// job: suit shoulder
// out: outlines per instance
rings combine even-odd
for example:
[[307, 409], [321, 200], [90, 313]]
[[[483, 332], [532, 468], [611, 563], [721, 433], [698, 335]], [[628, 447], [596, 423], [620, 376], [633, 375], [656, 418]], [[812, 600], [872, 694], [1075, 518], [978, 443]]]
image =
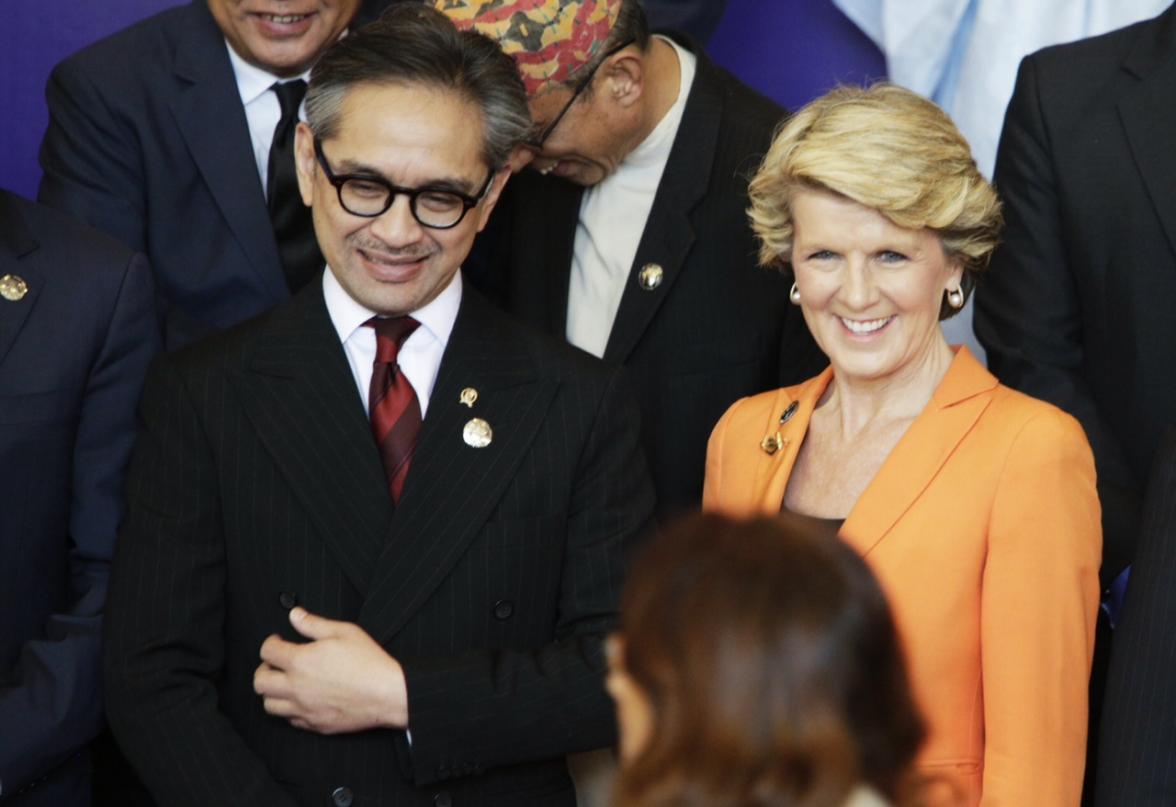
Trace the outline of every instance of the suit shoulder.
[[0, 194], [0, 211], [10, 232], [16, 234], [18, 226], [24, 229], [17, 237], [25, 241], [33, 260], [51, 268], [55, 275], [68, 277], [71, 284], [86, 283], [88, 279], [112, 275], [123, 276], [134, 255], [132, 251], [112, 237], [61, 212], [41, 204], [32, 202], [14, 194]]
[[1089, 90], [1091, 84], [1100, 85], [1117, 74], [1125, 59], [1142, 43], [1158, 34], [1162, 19], [1150, 19], [1099, 35], [1044, 48], [1025, 57], [1022, 68], [1032, 69], [1050, 94], [1070, 88], [1077, 92]]
[[740, 135], [762, 141], [766, 147], [779, 126], [789, 115], [788, 110], [748, 85], [724, 68], [712, 62], [700, 54], [698, 64], [698, 71], [695, 81], [700, 90], [708, 87], [721, 98], [723, 103], [722, 128]]
[[998, 425], [1011, 441], [1018, 443], [1030, 442], [1047, 445], [1052, 443], [1060, 447], [1064, 445], [1080, 446], [1089, 454], [1089, 445], [1082, 426], [1073, 416], [1054, 405], [998, 383], [994, 390], [992, 403], [985, 413], [985, 419], [994, 425]]
[[[85, 76], [107, 76], [120, 79], [141, 81], [158, 72], [164, 66], [159, 63], [170, 50], [168, 43], [168, 33], [185, 27], [191, 22], [192, 6], [184, 5], [163, 11], [113, 33], [85, 47], [62, 60], [54, 69], [54, 75], [60, 77]], [[150, 64], [152, 69], [143, 69]]]

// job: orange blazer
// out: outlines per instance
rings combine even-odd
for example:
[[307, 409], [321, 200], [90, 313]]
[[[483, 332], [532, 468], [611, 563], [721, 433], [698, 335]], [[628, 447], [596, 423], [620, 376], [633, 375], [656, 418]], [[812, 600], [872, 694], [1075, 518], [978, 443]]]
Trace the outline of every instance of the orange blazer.
[[[1002, 386], [962, 347], [925, 410], [916, 418], [848, 515], [840, 535], [866, 558], [887, 593], [905, 649], [913, 687], [930, 731], [919, 758], [920, 771], [963, 792], [963, 804], [991, 807], [1073, 807], [1079, 804], [1086, 748], [1088, 683], [1098, 605], [1101, 532], [1093, 456], [1079, 423], [1060, 409]], [[803, 384], [739, 400], [721, 418], [709, 441], [703, 507], [739, 516], [779, 512], [788, 480], [815, 406], [833, 376], [832, 368]]]

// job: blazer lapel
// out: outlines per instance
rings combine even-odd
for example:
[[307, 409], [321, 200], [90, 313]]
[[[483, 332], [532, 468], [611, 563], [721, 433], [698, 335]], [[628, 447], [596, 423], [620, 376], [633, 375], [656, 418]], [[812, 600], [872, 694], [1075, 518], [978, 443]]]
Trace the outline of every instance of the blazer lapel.
[[864, 555], [868, 554], [922, 493], [991, 401], [991, 392], [999, 383], [966, 349], [961, 347], [929, 404], [908, 429], [850, 512], [841, 532], [842, 537]]
[[[723, 104], [713, 69], [699, 48], [689, 41], [681, 43], [697, 55], [697, 71], [664, 173], [660, 182], [609, 337], [604, 356], [604, 360], [620, 363], [625, 362], [672, 288], [694, 243], [695, 229], [691, 219], [692, 210], [707, 194], [723, 108]], [[653, 290], [644, 290], [639, 281], [641, 268], [650, 263], [660, 265], [663, 274], [661, 283]]]
[[774, 402], [763, 424], [759, 446], [761, 450], [748, 503], [759, 504], [747, 510], [760, 510], [767, 514], [778, 513], [782, 506], [785, 491], [815, 407], [833, 377], [831, 367], [794, 390], [795, 394], [791, 396], [785, 388], [778, 391]]
[[32, 233], [28, 230], [15, 205], [11, 204], [4, 193], [0, 191], [0, 278], [11, 273], [25, 281], [28, 291], [22, 299], [13, 301], [0, 298], [0, 363], [4, 360], [37, 300], [43, 284], [42, 272], [34, 263], [23, 259], [37, 250], [39, 246]]
[[[176, 40], [174, 71], [180, 87], [170, 102], [170, 107], [191, 154], [224, 218], [260, 278], [279, 300], [288, 293], [277, 252], [276, 243], [254, 157], [248, 145], [251, 141], [248, 126], [222, 33], [216, 25], [203, 0], [196, 0], [189, 6], [188, 25], [182, 30], [172, 32]], [[209, 110], [219, 110], [218, 114], [210, 115]]]
[[[543, 422], [558, 385], [554, 379], [538, 377], [528, 343], [519, 339], [512, 326], [467, 284], [463, 290], [461, 309], [440, 368], [409, 475], [382, 552], [376, 564], [370, 594], [361, 611], [359, 623], [379, 642], [390, 640], [442, 582], [479, 531], [512, 478]], [[475, 416], [489, 423], [493, 433], [491, 444], [480, 448], [468, 445], [462, 436], [465, 425]], [[461, 392], [468, 387], [477, 390], [477, 400], [471, 407], [460, 403]]]
[[1161, 220], [1170, 245], [1176, 251], [1176, 154], [1172, 151], [1176, 139], [1176, 106], [1172, 103], [1171, 88], [1176, 85], [1176, 59], [1170, 55], [1176, 51], [1176, 8], [1167, 11], [1154, 37], [1140, 41], [1124, 63], [1124, 70], [1141, 79], [1137, 86], [1123, 98], [1117, 107], [1142, 178]]
[[360, 593], [367, 593], [392, 512], [384, 472], [358, 391], [337, 334], [326, 311], [320, 284], [315, 283], [271, 314], [271, 323], [246, 369], [236, 377], [244, 410], [281, 474], [287, 480], [324, 540], [331, 546], [345, 574]]

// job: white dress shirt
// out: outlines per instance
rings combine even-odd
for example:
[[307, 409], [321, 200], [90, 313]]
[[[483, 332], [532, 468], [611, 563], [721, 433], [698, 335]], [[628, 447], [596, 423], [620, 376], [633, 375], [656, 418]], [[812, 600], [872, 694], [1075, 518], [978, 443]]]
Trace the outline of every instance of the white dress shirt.
[[[419, 403], [422, 419], [425, 417], [442, 358], [457, 317], [462, 293], [461, 271], [457, 271], [448, 285], [429, 303], [409, 315], [420, 323], [401, 346], [397, 360], [398, 366], [415, 391]], [[328, 313], [342, 344], [366, 412], [376, 350], [376, 335], [374, 329], [363, 324], [377, 314], [353, 299], [341, 286], [330, 268], [323, 274], [323, 292]]]
[[[252, 147], [263, 193], [267, 189], [269, 155], [275, 129], [281, 117], [281, 107], [276, 93], [271, 90], [273, 83], [290, 81], [300, 78], [309, 82], [309, 70], [297, 77], [279, 78], [247, 62], [238, 55], [226, 40], [226, 46], [247, 120]], [[305, 107], [303, 103], [299, 110], [299, 118], [305, 121]]]
[[680, 79], [678, 95], [674, 103], [646, 139], [623, 160], [614, 173], [583, 193], [575, 237], [569, 289], [566, 336], [569, 342], [598, 357], [603, 355], [654, 199], [680, 124], [696, 70], [696, 57], [667, 38], [658, 37], [672, 46], [678, 57]]

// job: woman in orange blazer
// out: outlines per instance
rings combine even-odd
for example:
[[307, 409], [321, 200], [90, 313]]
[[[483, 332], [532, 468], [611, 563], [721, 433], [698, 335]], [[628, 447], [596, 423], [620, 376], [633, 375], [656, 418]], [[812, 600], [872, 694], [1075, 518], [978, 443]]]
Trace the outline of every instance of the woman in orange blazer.
[[1101, 538], [1093, 459], [1078, 422], [1052, 406], [1001, 386], [964, 348], [949, 348], [938, 322], [960, 309], [995, 245], [1001, 222], [996, 195], [975, 168], [968, 146], [949, 119], [931, 103], [898, 87], [878, 85], [867, 90], [840, 88], [806, 106], [780, 131], [751, 186], [751, 219], [762, 244], [761, 261], [794, 273], [793, 299], [832, 366], [806, 383], [738, 401], [720, 420], [709, 442], [704, 507], [740, 516], [785, 510], [842, 523], [839, 534], [866, 558], [889, 596], [907, 655], [916, 697], [930, 728], [918, 765], [933, 786], [948, 785], [967, 805], [1071, 807], [1080, 801], [1087, 730], [1087, 686], [1094, 637]]

